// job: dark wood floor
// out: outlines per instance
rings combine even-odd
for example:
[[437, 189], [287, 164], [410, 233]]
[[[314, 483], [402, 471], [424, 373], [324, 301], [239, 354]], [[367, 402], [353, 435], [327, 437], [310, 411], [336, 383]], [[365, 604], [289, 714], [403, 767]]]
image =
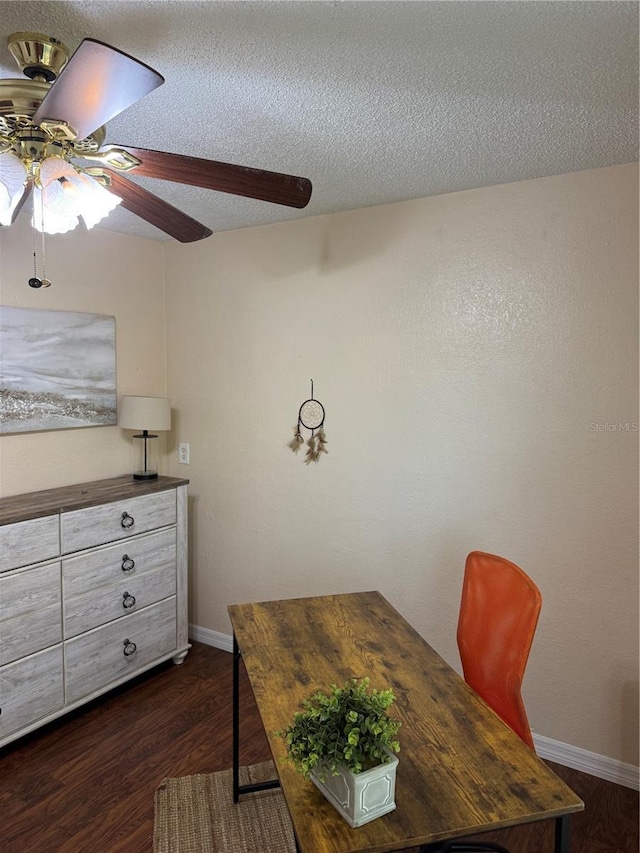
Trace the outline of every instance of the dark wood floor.
[[[0, 751], [0, 853], [152, 853], [154, 791], [163, 777], [220, 770], [231, 766], [231, 655], [196, 643], [182, 666], [165, 665]], [[586, 801], [586, 812], [573, 818], [572, 853], [638, 853], [638, 793], [558, 765], [551, 766]], [[241, 689], [242, 713], [242, 764], [267, 760], [271, 755], [247, 684], [244, 680]], [[552, 850], [552, 824], [535, 824], [492, 835], [514, 853], [541, 853]]]

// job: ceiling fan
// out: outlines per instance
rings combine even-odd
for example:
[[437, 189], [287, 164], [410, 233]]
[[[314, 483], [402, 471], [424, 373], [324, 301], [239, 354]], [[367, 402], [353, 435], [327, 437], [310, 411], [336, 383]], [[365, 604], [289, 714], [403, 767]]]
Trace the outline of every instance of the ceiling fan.
[[71, 57], [68, 48], [57, 39], [42, 34], [21, 32], [8, 37], [8, 47], [27, 79], [0, 79], [0, 223], [11, 225], [33, 191], [38, 195], [39, 206], [34, 198], [34, 225], [44, 232], [59, 233], [77, 226], [80, 215], [89, 227], [119, 204], [181, 242], [191, 242], [212, 235], [211, 230], [126, 177], [131, 174], [190, 185], [297, 208], [306, 207], [312, 192], [311, 182], [305, 178], [183, 155], [120, 145], [104, 145], [106, 123], [165, 82], [157, 71], [118, 49], [94, 39], [85, 39]]

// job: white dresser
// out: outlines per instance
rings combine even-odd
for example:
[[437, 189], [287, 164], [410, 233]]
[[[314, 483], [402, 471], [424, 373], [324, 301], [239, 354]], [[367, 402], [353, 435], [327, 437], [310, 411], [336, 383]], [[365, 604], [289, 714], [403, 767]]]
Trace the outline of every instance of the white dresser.
[[165, 477], [150, 481], [136, 481], [127, 476], [0, 499], [0, 747], [92, 699], [115, 686], [168, 659], [180, 664], [188, 652], [187, 575], [187, 480]]

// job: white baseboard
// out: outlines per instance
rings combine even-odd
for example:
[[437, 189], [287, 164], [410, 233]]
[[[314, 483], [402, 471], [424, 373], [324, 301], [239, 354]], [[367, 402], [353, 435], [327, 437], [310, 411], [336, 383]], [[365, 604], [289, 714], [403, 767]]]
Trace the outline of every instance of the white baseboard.
[[542, 758], [636, 790], [639, 790], [639, 768], [635, 766], [577, 747], [541, 735], [533, 734], [534, 742], [537, 754]]
[[[639, 791], [639, 768], [611, 758], [540, 735], [533, 734], [537, 754], [542, 758]], [[232, 636], [190, 624], [189, 636], [194, 640], [231, 653], [233, 649]]]
[[233, 639], [231, 635], [224, 634], [220, 632], [190, 624], [189, 627], [189, 637], [194, 640], [230, 653], [233, 651]]

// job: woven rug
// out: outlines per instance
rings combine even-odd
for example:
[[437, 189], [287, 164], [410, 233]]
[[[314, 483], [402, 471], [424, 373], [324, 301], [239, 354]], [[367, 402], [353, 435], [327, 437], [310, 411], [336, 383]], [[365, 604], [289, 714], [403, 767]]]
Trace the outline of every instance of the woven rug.
[[[232, 802], [232, 769], [210, 774], [199, 774], [176, 778], [164, 778], [155, 793], [154, 853], [295, 853], [295, 844], [292, 826], [283, 796], [279, 788], [242, 795], [238, 804]], [[240, 768], [240, 784], [263, 781], [275, 778], [275, 770], [272, 761]]]

